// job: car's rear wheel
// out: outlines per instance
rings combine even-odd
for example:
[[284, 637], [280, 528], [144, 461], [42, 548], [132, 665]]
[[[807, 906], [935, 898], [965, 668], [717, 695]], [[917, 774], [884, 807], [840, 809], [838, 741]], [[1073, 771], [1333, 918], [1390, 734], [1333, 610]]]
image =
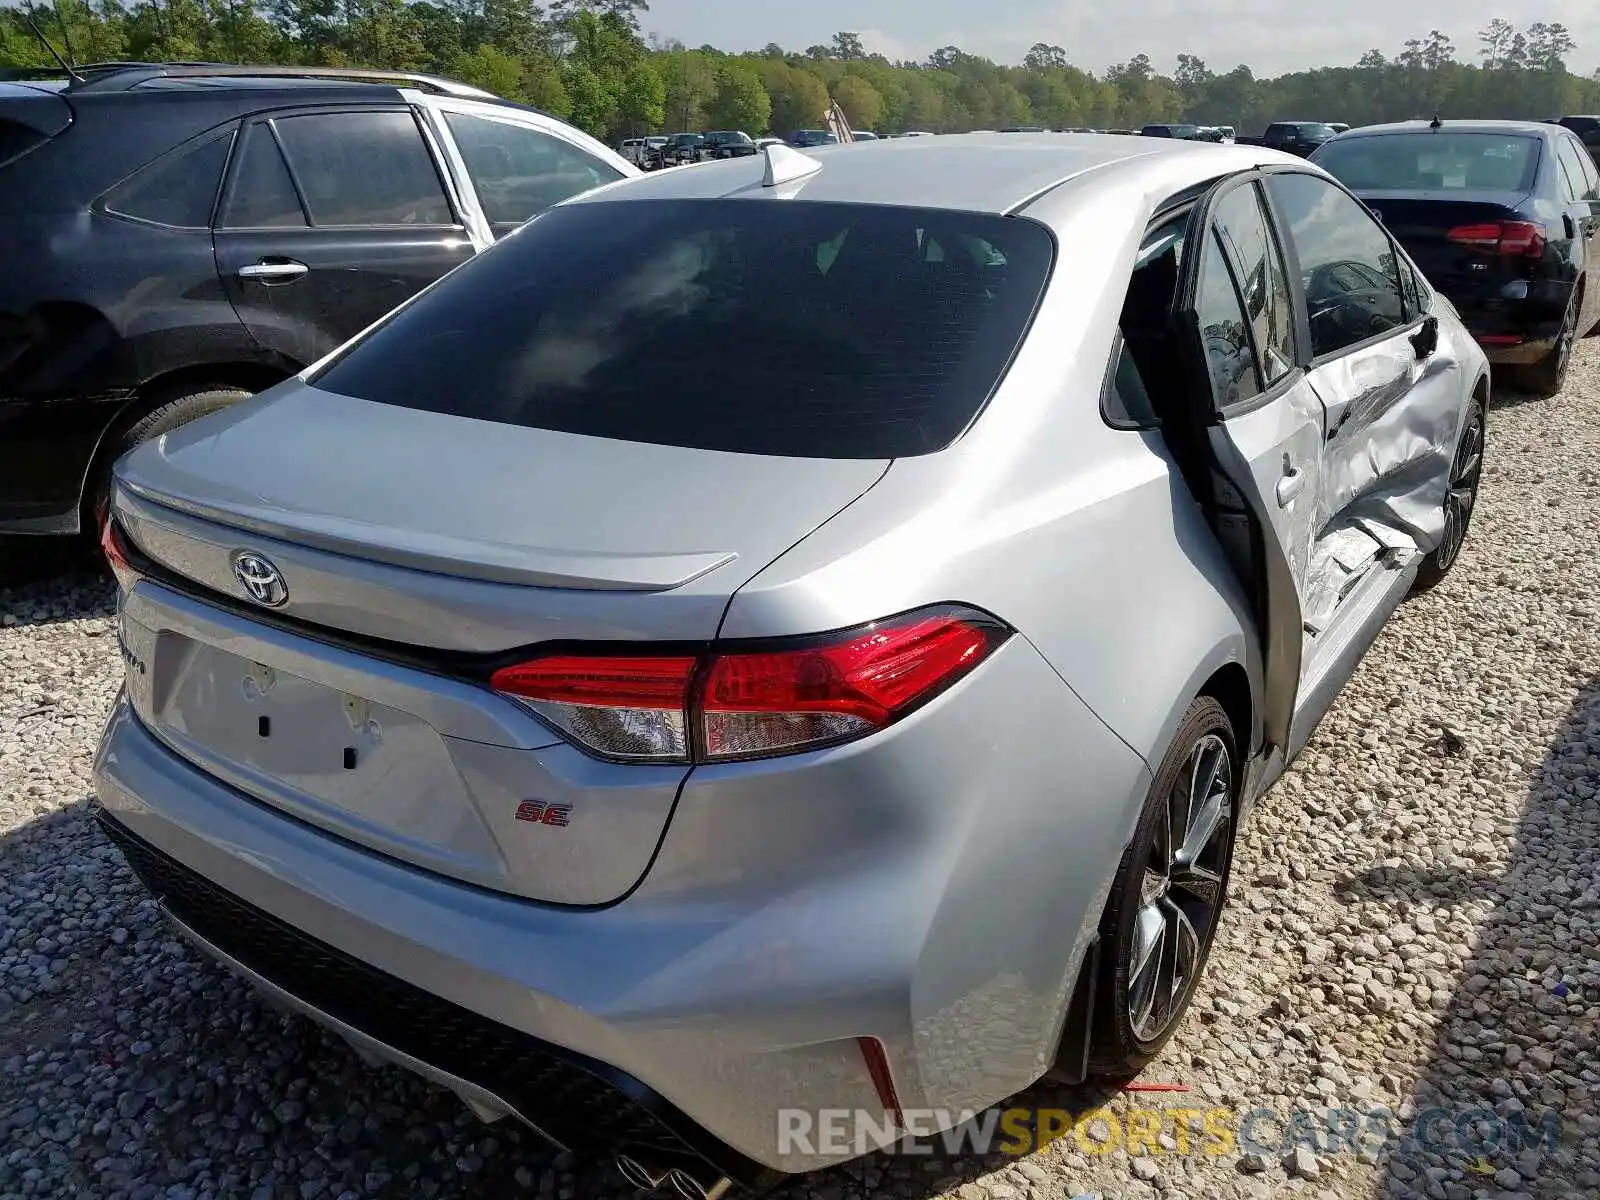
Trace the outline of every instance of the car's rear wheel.
[[1103, 975], [1098, 986], [1090, 1067], [1095, 1074], [1124, 1077], [1141, 1071], [1173, 1035], [1194, 993], [1214, 939], [1231, 869], [1240, 773], [1232, 725], [1222, 705], [1204, 695], [1191, 704], [1155, 776], [1133, 838], [1122, 859], [1101, 924]]
[[1542, 398], [1549, 398], [1559, 393], [1564, 385], [1574, 343], [1577, 337], [1577, 327], [1581, 305], [1581, 290], [1575, 288], [1569, 302], [1555, 346], [1543, 359], [1520, 370], [1513, 378], [1519, 387]]
[[142, 443], [174, 430], [198, 418], [220, 410], [249, 397], [253, 393], [237, 388], [214, 386], [183, 389], [159, 401], [143, 416], [116, 435], [97, 467], [85, 498], [85, 534], [92, 538], [98, 537], [109, 509], [112, 467], [121, 456]]

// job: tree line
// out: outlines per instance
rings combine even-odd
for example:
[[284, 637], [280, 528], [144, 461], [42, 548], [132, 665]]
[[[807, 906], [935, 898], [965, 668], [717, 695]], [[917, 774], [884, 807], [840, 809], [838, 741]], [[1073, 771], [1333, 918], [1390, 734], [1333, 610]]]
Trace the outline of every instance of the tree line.
[[1002, 65], [950, 45], [919, 62], [894, 62], [868, 51], [853, 31], [797, 52], [774, 44], [739, 55], [645, 35], [640, 27], [649, 0], [553, 0], [547, 9], [525, 0], [52, 0], [25, 0], [23, 7], [0, 9], [0, 67], [53, 66], [52, 50], [76, 62], [189, 60], [362, 67], [442, 73], [558, 115], [609, 141], [652, 132], [730, 128], [757, 134], [818, 126], [831, 98], [858, 130], [953, 132], [1023, 125], [1136, 129], [1146, 123], [1184, 120], [1257, 132], [1273, 119], [1327, 120], [1358, 124], [1428, 116], [1534, 118], [1600, 110], [1600, 78], [1573, 75], [1565, 65], [1576, 44], [1563, 24], [1540, 22], [1521, 27], [1497, 18], [1479, 34], [1477, 50], [1464, 54], [1440, 31], [1406, 41], [1397, 54], [1371, 49], [1354, 63], [1260, 78], [1245, 64], [1220, 73], [1196, 56], [1181, 53], [1169, 75], [1142, 53], [1098, 73], [1074, 66], [1068, 47], [1036, 43], [1020, 65]]

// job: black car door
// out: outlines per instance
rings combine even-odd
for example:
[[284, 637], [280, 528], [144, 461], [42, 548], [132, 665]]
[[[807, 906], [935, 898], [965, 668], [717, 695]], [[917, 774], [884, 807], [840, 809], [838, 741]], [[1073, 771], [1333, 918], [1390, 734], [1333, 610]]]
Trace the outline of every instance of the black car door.
[[1596, 288], [1592, 269], [1600, 269], [1600, 205], [1600, 183], [1593, 160], [1577, 139], [1569, 135], [1557, 137], [1557, 157], [1570, 193], [1564, 190], [1562, 199], [1567, 202], [1567, 221], [1571, 224], [1574, 266], [1588, 280], [1578, 326], [1579, 335], [1585, 334], [1600, 318], [1600, 288]]
[[247, 123], [233, 161], [214, 236], [218, 266], [228, 294], [245, 325], [260, 344], [300, 366], [315, 361], [475, 253], [475, 247], [448, 192], [429, 142], [408, 106], [327, 109], [277, 114]]

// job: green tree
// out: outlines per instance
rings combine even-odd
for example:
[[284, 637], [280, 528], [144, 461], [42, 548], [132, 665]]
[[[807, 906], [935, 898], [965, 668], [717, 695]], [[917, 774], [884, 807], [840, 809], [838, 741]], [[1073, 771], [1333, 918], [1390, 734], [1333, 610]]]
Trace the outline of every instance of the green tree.
[[845, 114], [847, 120], [853, 129], [876, 130], [882, 123], [884, 112], [884, 98], [871, 83], [857, 75], [847, 73], [833, 89], [833, 97]]
[[843, 61], [858, 61], [869, 57], [858, 34], [853, 32], [838, 32], [833, 35], [830, 49], [831, 57]]
[[718, 68], [716, 87], [707, 110], [707, 122], [711, 127], [761, 133], [769, 127], [772, 111], [771, 99], [757, 71], [740, 60], [726, 60]]
[[705, 111], [718, 87], [717, 73], [711, 63], [699, 51], [683, 51], [663, 56], [658, 65], [665, 85], [665, 125], [677, 131], [690, 131], [705, 127]]
[[495, 46], [486, 43], [470, 53], [462, 51], [449, 63], [448, 70], [452, 77], [510, 99], [524, 102], [528, 100], [523, 62]]
[[666, 112], [666, 85], [656, 67], [650, 61], [640, 61], [630, 69], [619, 97], [620, 115], [624, 132], [632, 137], [663, 128]]
[[570, 102], [570, 119], [572, 123], [599, 138], [606, 139], [619, 114], [618, 98], [586, 63], [576, 59], [565, 64], [560, 75]]

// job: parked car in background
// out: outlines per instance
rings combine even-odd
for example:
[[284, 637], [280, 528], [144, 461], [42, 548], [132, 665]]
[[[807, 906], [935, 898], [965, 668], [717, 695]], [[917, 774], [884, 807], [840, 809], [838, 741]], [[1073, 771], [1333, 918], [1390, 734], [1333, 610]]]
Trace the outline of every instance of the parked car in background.
[[[103, 824], [184, 935], [290, 1005], [465, 1095], [481, 1115], [519, 1116], [569, 1149], [614, 1154], [630, 1180], [686, 1175], [686, 1197], [838, 1162], [899, 1138], [897, 1113], [979, 1113], [1044, 1076], [1126, 1078], [1147, 1066], [1181, 1023], [1226, 909], [1235, 834], [1253, 803], [1298, 754], [1400, 598], [1450, 571], [1466, 535], [1481, 466], [1488, 377], [1482, 353], [1368, 210], [1310, 162], [1223, 146], [969, 135], [871, 153], [781, 151], [628, 181], [556, 207], [304, 376], [122, 459], [107, 540], [121, 586], [119, 637], [128, 676], [95, 762]], [[862, 1113], [842, 1145], [780, 1137], [794, 1107]], [[192, 1071], [177, 1046], [161, 1072]]]
[[758, 149], [763, 149], [770, 145], [782, 145], [786, 144], [785, 139], [777, 137], [768, 136], [755, 139], [755, 144]]
[[1349, 131], [1351, 127], [1347, 124], [1339, 122], [1329, 122], [1327, 127], [1337, 134], [1341, 134]]
[[700, 151], [704, 142], [704, 134], [696, 132], [681, 132], [668, 135], [656, 154], [656, 164], [661, 167], [685, 165], [699, 161]]
[[1328, 124], [1320, 122], [1290, 121], [1271, 123], [1261, 138], [1236, 136], [1236, 144], [1261, 146], [1308, 158], [1325, 142], [1338, 135]]
[[79, 69], [81, 79], [0, 85], [0, 410], [0, 533], [70, 534], [92, 525], [107, 493], [111, 463], [128, 448], [293, 375], [521, 223], [578, 192], [638, 173], [623, 156], [557, 119], [446, 79], [351, 70], [137, 65]]
[[852, 136], [855, 141], [871, 141], [880, 140], [882, 135], [875, 132], [863, 130], [852, 130]]
[[907, 131], [900, 133], [891, 135], [892, 137], [901, 138], [936, 136], [928, 131]]
[[800, 148], [806, 148], [832, 144], [836, 144], [839, 140], [831, 131], [819, 129], [804, 129], [795, 131], [788, 137], [788, 144], [793, 147]]
[[1140, 136], [1187, 140], [1205, 140], [1202, 127], [1194, 124], [1173, 123], [1148, 124], [1140, 130]]
[[700, 149], [700, 160], [722, 159], [753, 156], [758, 153], [758, 148], [749, 135], [741, 131], [709, 131], [704, 134]]
[[1220, 140], [1222, 144], [1235, 144], [1236, 140], [1236, 128], [1230, 125], [1224, 125], [1215, 127], [1220, 135]]
[[1014, 126], [1003, 128], [998, 132], [1011, 134], [1018, 133], [1037, 133], [1050, 132], [1045, 127], [1035, 126]]
[[631, 163], [642, 168], [650, 164], [656, 153], [666, 142], [666, 137], [650, 136], [638, 138], [625, 139], [620, 145], [619, 152]]
[[1593, 157], [1600, 149], [1600, 116], [1586, 115], [1573, 115], [1559, 118], [1555, 122], [1575, 134]]
[[1600, 180], [1594, 161], [1571, 131], [1545, 122], [1438, 121], [1370, 126], [1341, 136], [1317, 152], [1313, 160], [1340, 179], [1378, 213], [1434, 286], [1449, 298], [1497, 368], [1505, 368], [1523, 388], [1545, 396], [1556, 394], [1564, 381], [1573, 342], [1600, 322], [1600, 242]]

